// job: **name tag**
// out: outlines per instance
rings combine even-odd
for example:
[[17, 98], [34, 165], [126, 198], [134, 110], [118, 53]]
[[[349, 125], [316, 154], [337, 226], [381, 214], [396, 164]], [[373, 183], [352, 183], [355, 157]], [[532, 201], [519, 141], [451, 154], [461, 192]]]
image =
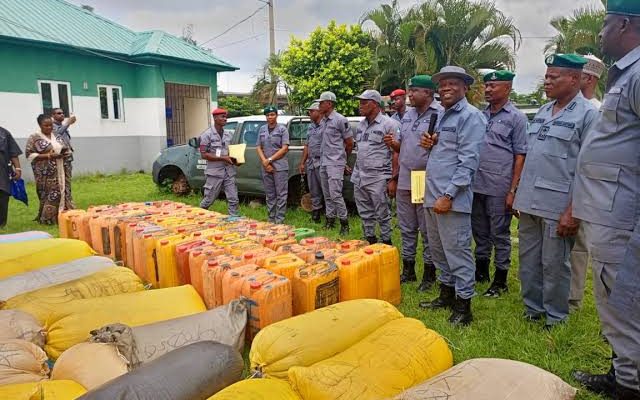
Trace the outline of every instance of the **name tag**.
[[544, 123], [545, 121], [545, 119], [543, 118], [534, 118], [532, 121], [532, 123]]
[[538, 133], [538, 135], [537, 139], [539, 140], [543, 140], [544, 141], [546, 139], [548, 131], [550, 130], [549, 126], [542, 126]]
[[611, 94], [621, 94], [623, 88], [621, 87], [612, 87], [608, 93]]
[[442, 126], [441, 131], [446, 132], [456, 132], [457, 130], [457, 128], [455, 127], [443, 127]]
[[216, 157], [220, 157], [221, 155], [221, 149], [217, 148], [219, 149], [216, 149], [215, 154]]
[[571, 129], [575, 129], [575, 123], [573, 123], [562, 121], [554, 121], [553, 124], [555, 126], [560, 126], [565, 127]]

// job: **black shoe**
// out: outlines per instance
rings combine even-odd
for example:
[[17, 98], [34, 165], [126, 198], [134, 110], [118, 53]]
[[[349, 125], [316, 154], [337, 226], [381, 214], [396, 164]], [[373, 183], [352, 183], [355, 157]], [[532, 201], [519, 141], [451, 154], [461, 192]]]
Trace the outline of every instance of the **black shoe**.
[[496, 269], [493, 282], [492, 283], [488, 290], [484, 293], [484, 297], [490, 297], [495, 298], [500, 297], [504, 293], [508, 292], [508, 288], [506, 282], [507, 275], [508, 271], [504, 270]]
[[331, 218], [327, 217], [325, 221], [324, 229], [331, 229], [335, 228], [335, 218]]
[[390, 240], [382, 240], [381, 242], [386, 245], [393, 246], [392, 241]]
[[489, 268], [490, 260], [486, 259], [477, 259], [476, 262], [475, 280], [480, 283], [483, 282], [489, 282], [490, 280]]
[[345, 235], [349, 234], [350, 231], [348, 219], [343, 219], [345, 220], [340, 220], [340, 230], [339, 234], [341, 235]]
[[616, 384], [616, 388], [614, 400], [640, 400], [640, 391], [625, 387]]
[[466, 326], [470, 324], [473, 320], [473, 316], [471, 312], [471, 299], [463, 299], [456, 296], [452, 309], [452, 313], [448, 321], [454, 325]]
[[530, 314], [525, 311], [523, 314], [523, 317], [526, 321], [531, 322], [536, 322], [542, 320], [543, 316], [542, 314]]
[[378, 242], [376, 237], [374, 236], [370, 236], [372, 237], [365, 237], [365, 240], [371, 245], [376, 244]]
[[321, 221], [321, 210], [313, 210], [312, 212], [312, 216], [311, 218], [314, 223], [320, 223]]
[[421, 282], [417, 290], [421, 292], [425, 292], [431, 289], [436, 282], [436, 272], [435, 265], [426, 263], [424, 265], [424, 270]]
[[608, 396], [615, 399], [616, 389], [616, 384], [615, 371], [613, 365], [606, 374], [591, 374], [581, 371], [576, 371], [572, 372], [572, 377], [583, 386], [590, 391], [596, 393]]
[[418, 304], [421, 308], [434, 309], [450, 308], [453, 306], [455, 299], [455, 288], [441, 284], [439, 297], [431, 301], [422, 301]]
[[415, 260], [405, 259], [403, 261], [403, 270], [400, 276], [400, 282], [402, 283], [411, 282], [415, 282], [417, 279], [415, 269]]

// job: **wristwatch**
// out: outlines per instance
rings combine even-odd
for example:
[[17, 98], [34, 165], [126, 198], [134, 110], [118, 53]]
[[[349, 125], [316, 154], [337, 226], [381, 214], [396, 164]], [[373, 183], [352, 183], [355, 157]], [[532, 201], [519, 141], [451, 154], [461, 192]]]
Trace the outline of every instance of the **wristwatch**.
[[452, 199], [453, 201], [453, 196], [451, 194], [447, 193], [446, 194], [445, 192], [444, 197], [451, 201]]
[[272, 162], [273, 161], [271, 157], [268, 158], [268, 163], [271, 164]]

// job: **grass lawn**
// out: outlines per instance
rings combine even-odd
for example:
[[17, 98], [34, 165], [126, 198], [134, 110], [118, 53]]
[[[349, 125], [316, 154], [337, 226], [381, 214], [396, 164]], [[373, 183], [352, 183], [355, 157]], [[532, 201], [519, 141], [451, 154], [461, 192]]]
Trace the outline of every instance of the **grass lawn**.
[[[523, 307], [519, 293], [520, 285], [517, 275], [518, 262], [516, 241], [513, 246], [512, 261], [513, 269], [509, 276], [510, 293], [498, 299], [488, 299], [481, 296], [474, 298], [472, 305], [475, 320], [471, 326], [466, 328], [454, 328], [447, 322], [448, 312], [426, 312], [417, 307], [420, 300], [437, 296], [435, 289], [425, 295], [418, 293], [415, 284], [405, 284], [402, 289], [403, 299], [400, 309], [406, 316], [419, 319], [446, 338], [453, 351], [456, 364], [470, 358], [489, 357], [513, 359], [533, 364], [558, 375], [571, 384], [577, 385], [570, 376], [571, 369], [578, 367], [593, 371], [606, 371], [609, 366], [610, 351], [599, 335], [600, 330], [589, 279], [583, 309], [571, 315], [567, 324], [555, 328], [550, 332], [543, 331], [541, 323], [526, 322], [522, 317]], [[200, 196], [179, 197], [159, 190], [152, 182], [150, 175], [142, 174], [80, 177], [73, 180], [73, 195], [77, 208], [85, 208], [90, 205], [111, 204], [122, 202], [168, 199], [195, 205], [199, 204]], [[30, 200], [29, 207], [12, 200], [10, 204], [8, 226], [0, 230], [0, 234], [34, 230], [45, 230], [57, 236], [57, 226], [42, 226], [33, 221], [38, 209], [38, 203], [33, 184], [27, 187]], [[286, 223], [300, 227], [309, 227], [317, 230], [319, 234], [338, 240], [337, 229], [330, 232], [323, 231], [322, 226], [311, 223], [308, 214], [300, 210], [288, 210]], [[260, 220], [266, 220], [266, 208], [251, 209], [244, 203], [240, 212], [245, 216]], [[356, 239], [362, 237], [360, 223], [355, 215], [350, 218], [351, 230], [349, 237]], [[599, 399], [602, 398], [580, 389], [577, 399]], [[217, 201], [212, 209], [219, 212], [226, 212], [226, 203]], [[395, 228], [393, 241], [396, 246], [401, 247], [400, 232]], [[484, 283], [477, 288], [478, 293], [483, 293], [489, 285]], [[514, 219], [512, 236], [516, 236], [517, 223]]]

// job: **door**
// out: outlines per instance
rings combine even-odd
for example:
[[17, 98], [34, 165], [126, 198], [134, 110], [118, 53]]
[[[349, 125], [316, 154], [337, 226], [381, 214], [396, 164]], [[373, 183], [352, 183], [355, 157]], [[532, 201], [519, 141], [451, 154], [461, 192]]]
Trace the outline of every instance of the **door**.
[[199, 137], [201, 133], [209, 128], [209, 122], [208, 103], [206, 99], [185, 97], [184, 100], [185, 128], [185, 139], [187, 142], [190, 138]]
[[264, 190], [262, 186], [261, 165], [256, 149], [256, 143], [260, 127], [266, 124], [266, 119], [261, 121], [246, 121], [241, 124], [237, 143], [244, 143], [247, 145], [245, 155], [245, 164], [238, 168], [237, 179], [237, 184], [239, 192], [249, 194], [260, 195], [264, 195]]

